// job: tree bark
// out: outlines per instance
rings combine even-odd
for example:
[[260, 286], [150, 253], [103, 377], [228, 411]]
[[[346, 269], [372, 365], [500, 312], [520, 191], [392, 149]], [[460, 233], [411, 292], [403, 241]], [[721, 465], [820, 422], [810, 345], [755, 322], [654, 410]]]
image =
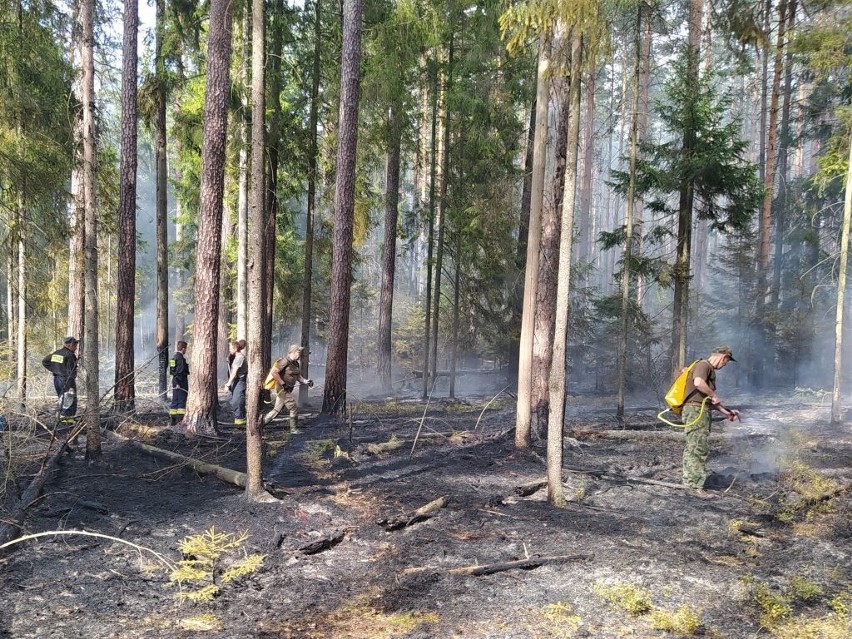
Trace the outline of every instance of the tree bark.
[[228, 74], [231, 55], [232, 2], [228, 0], [211, 0], [210, 9], [207, 70], [201, 165], [200, 203], [194, 295], [194, 323], [191, 374], [186, 415], [184, 419], [188, 432], [215, 433], [217, 414], [217, 352], [222, 211], [224, 186], [225, 146], [227, 130], [227, 106], [230, 87]]
[[[685, 365], [686, 355], [691, 256], [694, 185], [692, 178], [684, 178], [682, 184], [679, 196], [676, 259], [674, 270], [674, 291], [671, 370], [673, 374], [678, 371]], [[687, 74], [690, 81], [697, 83], [699, 71], [700, 41], [703, 10], [703, 0], [690, 0], [689, 29], [687, 59]], [[683, 143], [683, 155], [690, 159], [694, 152], [696, 141], [694, 117], [686, 126]]]
[[[167, 391], [167, 379], [169, 356], [169, 288], [168, 265], [168, 179], [166, 102], [167, 98], [165, 64], [163, 45], [165, 22], [165, 0], [156, 0], [155, 53], [155, 68], [157, 87], [157, 100], [155, 143], [156, 185], [156, 244], [157, 310], [156, 347], [159, 355], [158, 368], [158, 391], [161, 398], [165, 398]], [[176, 341], [183, 339], [182, 330]]]
[[339, 142], [336, 175], [331, 288], [330, 292], [329, 335], [322, 413], [343, 413], [346, 408], [346, 383], [347, 377], [351, 274], [356, 156], [358, 129], [358, 112], [360, 93], [361, 29], [363, 0], [344, 0], [343, 13], [343, 36], [339, 130]]
[[429, 202], [426, 267], [425, 309], [423, 345], [423, 376], [422, 399], [428, 399], [430, 395], [429, 379], [430, 347], [432, 312], [433, 267], [434, 234], [435, 222], [437, 159], [438, 89], [438, 71], [436, 67], [433, 71], [431, 91], [431, 122], [429, 155], [430, 159]]
[[132, 412], [135, 408], [134, 345], [134, 324], [136, 288], [135, 284], [136, 272], [137, 116], [137, 45], [139, 17], [137, 0], [125, 0], [124, 5], [124, 29], [122, 49], [122, 126], [120, 160], [119, 207], [118, 215], [119, 233], [118, 270], [117, 280], [115, 341], [115, 381], [114, 398], [116, 410], [120, 413]]
[[248, 269], [248, 334], [255, 337], [248, 342], [248, 363], [246, 453], [246, 497], [251, 501], [268, 501], [272, 497], [264, 490], [262, 477], [263, 459], [262, 451], [263, 423], [261, 417], [261, 391], [266, 372], [262, 358], [263, 340], [257, 338], [262, 334], [265, 314], [265, 228], [266, 216], [264, 179], [265, 125], [265, 0], [252, 0], [251, 123], [251, 190], [250, 219], [246, 220], [247, 233], [246, 240], [250, 241], [251, 258], [246, 265]]
[[396, 247], [399, 201], [401, 142], [401, 123], [396, 109], [392, 107], [389, 121], [390, 139], [386, 165], [384, 233], [382, 255], [382, 275], [379, 305], [377, 356], [377, 374], [384, 392], [390, 393], [392, 389], [392, 317], [396, 259]]
[[535, 309], [537, 294], [541, 229], [541, 217], [546, 157], [549, 97], [550, 35], [546, 33], [541, 38], [537, 73], [536, 124], [533, 151], [533, 166], [530, 214], [520, 344], [519, 348], [518, 389], [515, 441], [516, 448], [525, 449], [530, 447], [533, 344]]
[[634, 216], [636, 167], [638, 144], [640, 81], [642, 59], [641, 50], [642, 4], [640, 4], [637, 15], [635, 63], [632, 86], [631, 118], [629, 148], [629, 171], [624, 224], [625, 232], [625, 241], [620, 278], [621, 306], [617, 352], [617, 405], [616, 416], [619, 421], [623, 421], [626, 391], [627, 359], [628, 319], [630, 309], [630, 287], [632, 279], [633, 236]]
[[[309, 120], [310, 138], [308, 154], [308, 184], [305, 247], [305, 269], [303, 287], [301, 345], [305, 347], [301, 358], [302, 373], [306, 378], [309, 374], [310, 356], [310, 342], [312, 311], [312, 295], [314, 223], [316, 212], [316, 194], [317, 172], [319, 88], [320, 84], [322, 41], [321, 0], [315, 0], [313, 67], [312, 71], [311, 102]], [[302, 405], [307, 401], [308, 391], [307, 385], [299, 385], [299, 401]]]
[[543, 198], [541, 217], [541, 232], [538, 282], [534, 324], [531, 402], [533, 410], [536, 433], [539, 434], [546, 430], [549, 411], [548, 383], [553, 349], [553, 340], [555, 320], [562, 204], [564, 185], [566, 153], [568, 142], [568, 127], [570, 104], [568, 93], [569, 83], [564, 77], [552, 83], [556, 90], [555, 100], [560, 106], [557, 113], [555, 128], [556, 133], [555, 164], [552, 181], [548, 190], [549, 197]]
[[[243, 87], [240, 115], [240, 145], [238, 157], [238, 195], [236, 233], [237, 238], [236, 281], [236, 339], [246, 339], [248, 294], [247, 275], [248, 246], [249, 170], [250, 122], [249, 114], [248, 91], [254, 91], [253, 75], [250, 90], [249, 56], [252, 55], [252, 73], [254, 73], [253, 47], [255, 46], [253, 27], [250, 33], [249, 25], [254, 19], [250, 8], [253, 2], [246, 1], [243, 8], [242, 31], [241, 68]], [[255, 128], [252, 123], [252, 133]]]
[[26, 330], [27, 324], [27, 314], [26, 291], [27, 274], [25, 232], [23, 224], [24, 204], [24, 197], [19, 197], [17, 233], [17, 295], [18, 299], [17, 306], [17, 336], [16, 340], [17, 354], [17, 392], [22, 411], [26, 405], [27, 391], [27, 334]]
[[446, 69], [442, 75], [444, 80], [441, 92], [442, 115], [440, 124], [441, 140], [439, 151], [440, 163], [440, 190], [436, 208], [437, 245], [435, 269], [431, 347], [431, 364], [430, 368], [433, 376], [433, 384], [438, 368], [437, 359], [441, 292], [441, 284], [443, 264], [445, 227], [448, 206], [449, 158], [450, 126], [449, 93], [452, 76], [453, 52], [453, 35], [451, 31]]
[[581, 97], [582, 39], [576, 31], [571, 35], [571, 62], [570, 107], [562, 214], [562, 226], [559, 251], [557, 302], [553, 352], [549, 383], [550, 401], [550, 411], [548, 423], [547, 458], [548, 500], [553, 506], [562, 507], [566, 504], [561, 478], [562, 472], [564, 414], [565, 413], [567, 336], [570, 307], [570, 275], [578, 161], [580, 113]]
[[97, 157], [96, 144], [94, 76], [94, 0], [82, 0], [80, 14], [82, 43], [81, 52], [83, 110], [83, 177], [85, 240], [85, 304], [86, 312], [85, 331], [82, 342], [82, 358], [86, 373], [86, 407], [84, 415], [86, 430], [86, 458], [94, 461], [101, 457], [100, 417], [99, 398], [99, 310], [97, 294], [98, 257], [97, 240], [96, 186], [95, 171]]
[[850, 135], [844, 205], [844, 214], [841, 234], [836, 309], [835, 324], [834, 378], [833, 383], [831, 415], [831, 422], [837, 424], [842, 422], [841, 388], [843, 372], [842, 360], [843, 342], [843, 324], [846, 276], [848, 261], [850, 226], [852, 222], [852, 137]]

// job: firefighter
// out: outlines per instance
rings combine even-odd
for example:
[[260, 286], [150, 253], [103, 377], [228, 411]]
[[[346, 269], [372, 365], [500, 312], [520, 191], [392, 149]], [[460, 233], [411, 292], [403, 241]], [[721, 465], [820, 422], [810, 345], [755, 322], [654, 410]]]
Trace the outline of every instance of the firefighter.
[[183, 341], [177, 341], [176, 351], [170, 361], [170, 372], [172, 376], [172, 398], [169, 410], [170, 423], [172, 427], [176, 425], [182, 420], [185, 413], [188, 390], [188, 384], [189, 368], [185, 356], [187, 348], [187, 342]]
[[76, 383], [77, 364], [78, 362], [76, 353], [78, 349], [79, 340], [72, 336], [65, 338], [63, 347], [46, 356], [41, 363], [54, 375], [54, 387], [60, 402], [60, 409], [59, 424], [70, 424], [74, 422], [77, 408]]
[[264, 387], [271, 390], [274, 388], [275, 404], [272, 410], [263, 417], [262, 424], [269, 424], [281, 411], [285, 406], [289, 409], [290, 425], [290, 432], [294, 434], [298, 433], [298, 408], [296, 400], [292, 394], [296, 383], [306, 384], [309, 388], [314, 386], [313, 380], [305, 379], [301, 374], [300, 358], [304, 348], [297, 344], [293, 344], [286, 355], [275, 362], [265, 380]]

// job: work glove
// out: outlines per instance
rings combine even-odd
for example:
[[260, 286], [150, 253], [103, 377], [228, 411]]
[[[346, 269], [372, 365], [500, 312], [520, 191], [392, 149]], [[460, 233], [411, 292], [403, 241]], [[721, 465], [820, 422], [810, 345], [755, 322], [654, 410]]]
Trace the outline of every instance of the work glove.
[[308, 389], [309, 388], [313, 388], [314, 386], [314, 382], [312, 379], [308, 379], [307, 382]]

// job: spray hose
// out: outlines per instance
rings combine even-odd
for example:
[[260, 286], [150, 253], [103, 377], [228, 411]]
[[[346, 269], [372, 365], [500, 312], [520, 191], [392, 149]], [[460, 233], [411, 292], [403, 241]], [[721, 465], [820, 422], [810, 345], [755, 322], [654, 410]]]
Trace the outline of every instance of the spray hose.
[[657, 418], [664, 423], [675, 428], [680, 428], [686, 430], [688, 429], [698, 422], [702, 417], [704, 413], [706, 404], [709, 399], [709, 396], [705, 396], [701, 404], [699, 412], [693, 420], [688, 423], [681, 424], [670, 421], [663, 416], [667, 413], [672, 412], [670, 408], [666, 408], [657, 415]]

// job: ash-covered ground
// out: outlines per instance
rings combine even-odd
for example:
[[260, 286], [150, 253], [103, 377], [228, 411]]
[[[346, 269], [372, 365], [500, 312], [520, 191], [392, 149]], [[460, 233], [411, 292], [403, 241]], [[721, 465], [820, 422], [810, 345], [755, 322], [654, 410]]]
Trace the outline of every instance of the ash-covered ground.
[[[67, 455], [26, 518], [24, 534], [74, 529], [116, 537], [135, 546], [102, 537], [68, 535], [30, 539], [9, 549], [0, 559], [3, 599], [0, 609], [0, 637], [35, 637], [312, 637], [413, 638], [654, 637], [702, 635], [712, 637], [852, 637], [852, 529], [849, 512], [852, 471], [852, 435], [849, 425], [829, 426], [828, 407], [787, 400], [784, 405], [762, 400], [760, 409], [744, 409], [742, 423], [714, 423], [708, 500], [679, 488], [682, 434], [655, 421], [655, 411], [632, 411], [624, 426], [611, 415], [612, 398], [572, 398], [566, 425], [564, 485], [568, 506], [558, 510], [547, 503], [547, 490], [532, 483], [544, 479], [545, 443], [537, 439], [528, 452], [514, 449], [514, 406], [506, 400], [464, 402], [366, 401], [353, 404], [351, 419], [304, 415], [302, 434], [288, 436], [284, 420], [266, 430], [266, 478], [279, 503], [250, 505], [237, 487], [108, 436], [101, 465], [89, 465], [83, 458], [84, 445]], [[244, 436], [226, 425], [222, 440], [188, 439], [165, 430], [166, 416], [153, 410], [117, 428], [120, 435], [236, 470], [244, 470]], [[219, 559], [215, 571], [218, 594], [209, 601], [178, 601], [201, 586], [171, 581], [169, 567], [183, 558], [178, 542], [209, 531], [248, 535], [240, 547]], [[263, 554], [260, 568], [226, 583], [221, 577], [241, 556]], [[409, 522], [411, 512], [444, 496], [447, 501], [426, 520]], [[492, 574], [468, 574], [474, 566], [503, 568]], [[397, 518], [402, 526], [391, 531], [377, 522]], [[502, 564], [527, 561], [522, 568]]]

